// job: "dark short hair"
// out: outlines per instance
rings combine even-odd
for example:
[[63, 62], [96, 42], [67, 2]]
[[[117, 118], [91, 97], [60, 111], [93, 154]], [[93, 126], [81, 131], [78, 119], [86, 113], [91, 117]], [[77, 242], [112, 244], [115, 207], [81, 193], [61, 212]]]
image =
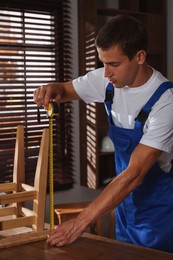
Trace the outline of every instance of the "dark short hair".
[[97, 36], [95, 41], [96, 47], [97, 47], [103, 50], [107, 50], [113, 46], [118, 45], [120, 46], [124, 54], [128, 56], [128, 57], [130, 61], [139, 50], [143, 50], [147, 52], [148, 44], [147, 32], [145, 27], [143, 23], [133, 17], [126, 15], [117, 15], [107, 22], [100, 30]]

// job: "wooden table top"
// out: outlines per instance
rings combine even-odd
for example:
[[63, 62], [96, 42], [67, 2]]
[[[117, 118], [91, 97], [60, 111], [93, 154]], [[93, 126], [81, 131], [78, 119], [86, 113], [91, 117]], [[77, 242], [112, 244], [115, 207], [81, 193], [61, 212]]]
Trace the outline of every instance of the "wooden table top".
[[98, 236], [89, 234], [90, 233], [84, 233], [82, 237], [75, 242], [70, 245], [65, 246], [60, 248], [55, 247], [47, 246], [45, 240], [17, 246], [7, 248], [3, 249], [0, 249], [0, 259], [3, 260], [24, 260], [52, 260], [56, 259], [63, 260], [67, 260], [71, 259], [76, 260], [98, 260], [96, 259], [115, 260], [173, 260], [173, 254], [168, 253], [160, 251], [137, 246]]

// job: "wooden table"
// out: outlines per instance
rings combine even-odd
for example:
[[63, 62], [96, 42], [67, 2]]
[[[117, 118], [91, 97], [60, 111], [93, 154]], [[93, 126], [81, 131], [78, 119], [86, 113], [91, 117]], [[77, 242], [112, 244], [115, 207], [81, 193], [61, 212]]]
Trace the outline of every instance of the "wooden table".
[[113, 260], [173, 260], [173, 254], [163, 252], [133, 245], [116, 241], [111, 239], [86, 233], [75, 242], [69, 245], [59, 248], [47, 246], [45, 241], [34, 242], [27, 244], [6, 248], [0, 250], [0, 259], [3, 260], [56, 260], [67, 260], [71, 259], [76, 260]]

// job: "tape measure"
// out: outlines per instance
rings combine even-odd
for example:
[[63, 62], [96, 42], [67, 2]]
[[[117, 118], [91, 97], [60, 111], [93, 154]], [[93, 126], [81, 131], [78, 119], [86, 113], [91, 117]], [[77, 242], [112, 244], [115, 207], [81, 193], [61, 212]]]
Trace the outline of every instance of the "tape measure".
[[58, 117], [59, 116], [59, 112], [60, 108], [59, 110], [59, 104], [55, 102], [51, 102], [48, 104], [47, 113], [48, 117], [51, 118]]
[[59, 104], [55, 102], [50, 102], [47, 109], [47, 113], [49, 120], [49, 201], [50, 219], [50, 229], [51, 231], [54, 227], [54, 175], [53, 158], [53, 118], [55, 118], [59, 116], [59, 110], [60, 112], [59, 105]]

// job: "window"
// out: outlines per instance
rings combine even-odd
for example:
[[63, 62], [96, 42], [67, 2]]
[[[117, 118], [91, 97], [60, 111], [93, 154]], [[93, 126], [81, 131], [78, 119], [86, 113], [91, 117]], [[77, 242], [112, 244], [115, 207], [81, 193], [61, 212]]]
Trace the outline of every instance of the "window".
[[[69, 38], [70, 38], [70, 17], [69, 15], [70, 5], [68, 1], [59, 0], [45, 1], [14, 1], [10, 0], [7, 8], [4, 4], [0, 4], [0, 159], [0, 182], [6, 182], [11, 181], [13, 172], [14, 150], [16, 134], [16, 126], [22, 123], [25, 127], [25, 166], [26, 183], [33, 184], [34, 177], [38, 154], [42, 130], [48, 127], [48, 120], [45, 109], [40, 109], [40, 123], [38, 123], [37, 114], [38, 110], [36, 105], [33, 101], [33, 92], [35, 88], [49, 82], [70, 80], [71, 76], [70, 63], [70, 56], [71, 50]], [[71, 103], [60, 104], [60, 118], [54, 120], [53, 127], [54, 170], [55, 186], [59, 189], [71, 187], [73, 183], [72, 173], [73, 167], [72, 142], [72, 127], [71, 122], [72, 110]]]

